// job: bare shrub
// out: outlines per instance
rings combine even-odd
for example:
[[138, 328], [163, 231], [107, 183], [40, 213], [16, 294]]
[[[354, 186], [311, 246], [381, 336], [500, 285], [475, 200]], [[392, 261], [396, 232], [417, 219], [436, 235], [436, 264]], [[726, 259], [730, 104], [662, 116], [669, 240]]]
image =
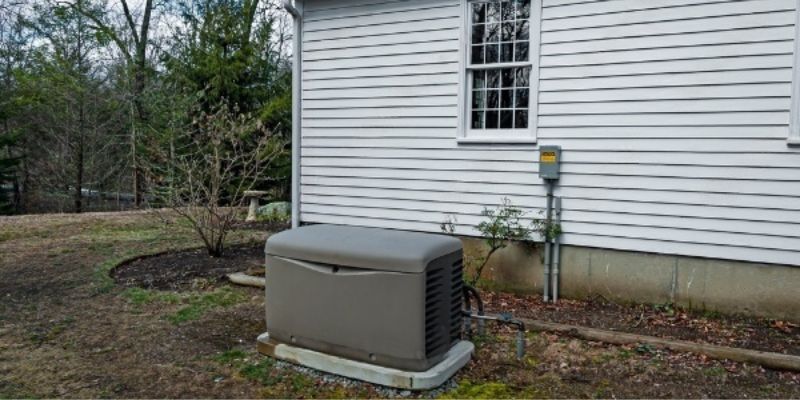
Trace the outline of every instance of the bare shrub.
[[150, 203], [156, 209], [163, 207], [174, 212], [190, 224], [212, 257], [223, 256], [226, 237], [235, 223], [243, 218], [242, 208], [245, 201], [244, 192], [251, 190], [259, 183], [267, 180], [263, 173], [285, 150], [285, 140], [268, 131], [255, 119], [249, 115], [237, 113], [237, 110], [222, 106], [212, 113], [201, 112], [188, 128], [175, 133], [164, 145], [158, 146], [153, 158], [157, 160], [146, 169], [150, 191]]

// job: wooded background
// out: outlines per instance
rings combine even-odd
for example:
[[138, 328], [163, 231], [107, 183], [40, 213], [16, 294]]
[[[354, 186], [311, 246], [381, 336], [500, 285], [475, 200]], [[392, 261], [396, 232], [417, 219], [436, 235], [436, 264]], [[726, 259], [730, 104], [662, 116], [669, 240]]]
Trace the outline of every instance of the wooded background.
[[254, 136], [267, 132], [284, 151], [259, 175], [257, 188], [271, 191], [273, 199], [284, 199], [290, 196], [291, 74], [290, 55], [291, 21], [275, 0], [0, 0], [0, 213], [75, 212], [136, 208], [153, 201], [153, 186], [168, 180], [170, 157], [180, 157], [183, 137], [204, 134], [196, 122], [224, 110], [233, 119], [244, 117]]

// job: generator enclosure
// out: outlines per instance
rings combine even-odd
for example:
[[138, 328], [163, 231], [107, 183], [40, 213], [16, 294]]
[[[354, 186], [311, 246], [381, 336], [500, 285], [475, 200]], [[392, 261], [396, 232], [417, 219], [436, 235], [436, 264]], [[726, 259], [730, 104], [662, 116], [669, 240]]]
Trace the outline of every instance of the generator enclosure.
[[444, 358], [448, 350], [460, 340], [462, 317], [462, 245], [460, 240], [449, 236], [372, 228], [325, 225], [311, 225], [273, 235], [266, 243], [266, 322], [270, 338], [280, 342], [350, 359], [408, 371], [426, 371]]

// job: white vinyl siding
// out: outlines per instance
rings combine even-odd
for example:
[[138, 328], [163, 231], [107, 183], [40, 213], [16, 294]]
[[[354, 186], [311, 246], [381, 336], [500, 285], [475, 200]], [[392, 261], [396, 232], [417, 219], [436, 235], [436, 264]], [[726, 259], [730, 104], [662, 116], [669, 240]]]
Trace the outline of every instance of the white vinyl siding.
[[[786, 146], [792, 112], [796, 0], [543, 0], [538, 95], [537, 141], [541, 145], [561, 145], [564, 163], [556, 194], [563, 197], [563, 242], [573, 245], [796, 265], [800, 265], [800, 149]], [[345, 224], [437, 232], [447, 214], [457, 214], [457, 233], [474, 235], [482, 207], [498, 205], [504, 196], [536, 216], [545, 203], [544, 188], [537, 174], [537, 146], [530, 144], [459, 144], [461, 85], [462, 0], [392, 1], [364, 0], [307, 0], [305, 14], [303, 95], [302, 221]]]

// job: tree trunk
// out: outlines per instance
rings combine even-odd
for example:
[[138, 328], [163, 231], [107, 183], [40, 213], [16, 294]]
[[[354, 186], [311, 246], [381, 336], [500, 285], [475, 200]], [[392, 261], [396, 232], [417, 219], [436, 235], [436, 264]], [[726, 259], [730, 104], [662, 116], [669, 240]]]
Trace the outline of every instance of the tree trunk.
[[84, 165], [82, 144], [79, 144], [77, 152], [76, 161], [76, 177], [74, 193], [74, 209], [75, 213], [80, 213], [83, 211], [82, 206], [82, 190], [84, 169]]
[[133, 183], [132, 185], [134, 201], [134, 208], [139, 208], [142, 203], [142, 195], [141, 186], [142, 174], [138, 163], [137, 150], [137, 122], [134, 117], [131, 122], [131, 147], [132, 175]]
[[[78, 95], [78, 125], [76, 142], [73, 146], [75, 159], [75, 172], [74, 205], [74, 213], [82, 213], [82, 190], [84, 174], [84, 146], [85, 114], [85, 98], [83, 88], [81, 88]], [[83, 18], [79, 16], [78, 23], [77, 48], [77, 63], [79, 79], [83, 80]]]

